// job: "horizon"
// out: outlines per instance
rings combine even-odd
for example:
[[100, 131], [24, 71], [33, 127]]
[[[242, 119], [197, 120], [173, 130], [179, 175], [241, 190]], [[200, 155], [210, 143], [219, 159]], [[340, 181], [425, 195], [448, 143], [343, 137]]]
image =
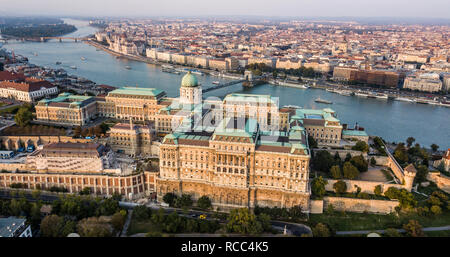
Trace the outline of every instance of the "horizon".
[[6, 0], [2, 5], [4, 11], [0, 11], [1, 16], [48, 16], [57, 17], [70, 16], [75, 17], [148, 18], [160, 17], [177, 18], [218, 17], [249, 17], [288, 19], [309, 19], [313, 18], [340, 19], [344, 18], [357, 19], [379, 19], [436, 20], [449, 21], [448, 12], [450, 8], [450, 1], [432, 0], [425, 2], [417, 0], [399, 0], [395, 1], [383, 0], [373, 2], [350, 0], [333, 1], [333, 0], [304, 1], [282, 0], [275, 3], [252, 0], [246, 1], [230, 0], [225, 4], [221, 2], [213, 2], [205, 0], [195, 0], [191, 1], [173, 0], [169, 3], [137, 0], [128, 0], [124, 6], [123, 1], [115, 0], [90, 0], [80, 0], [76, 2], [68, 1], [42, 0], [41, 1], [25, 0], [14, 1]]

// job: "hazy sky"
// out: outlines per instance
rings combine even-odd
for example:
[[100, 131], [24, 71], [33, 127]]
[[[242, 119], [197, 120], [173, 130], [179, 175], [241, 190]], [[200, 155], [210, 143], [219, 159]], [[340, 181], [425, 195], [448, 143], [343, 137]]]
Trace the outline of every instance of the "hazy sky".
[[307, 16], [334, 17], [350, 16], [359, 17], [417, 17], [440, 18], [450, 18], [450, 0], [0, 0], [0, 14], [23, 15], [73, 15], [96, 16], [172, 16], [239, 15], [278, 16], [290, 16], [303, 17]]

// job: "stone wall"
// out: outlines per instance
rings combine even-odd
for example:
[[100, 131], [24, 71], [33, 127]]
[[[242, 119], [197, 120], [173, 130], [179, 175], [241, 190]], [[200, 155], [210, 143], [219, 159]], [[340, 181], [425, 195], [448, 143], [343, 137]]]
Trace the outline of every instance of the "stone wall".
[[427, 179], [433, 182], [442, 190], [448, 193], [450, 193], [450, 177], [448, 177], [439, 172], [429, 172], [427, 176]]
[[[405, 187], [403, 185], [395, 184], [388, 184], [381, 182], [368, 181], [356, 180], [341, 180], [344, 181], [347, 185], [347, 192], [349, 193], [353, 193], [357, 191], [356, 185], [357, 186], [361, 188], [361, 192], [364, 192], [370, 194], [374, 194], [374, 190], [376, 186], [381, 185], [383, 193], [389, 189], [387, 188], [393, 187], [400, 188], [398, 189], [403, 188]], [[325, 187], [326, 192], [327, 191], [334, 191], [333, 186], [338, 180], [332, 179], [325, 179], [328, 183]]]
[[399, 202], [395, 200], [369, 200], [352, 198], [334, 197], [324, 197], [323, 203], [324, 205], [324, 209], [328, 208], [331, 203], [335, 211], [339, 211], [356, 212], [361, 213], [365, 212], [374, 213], [379, 213], [386, 214], [394, 212], [396, 207], [399, 205]]
[[27, 165], [24, 163], [0, 163], [0, 170], [12, 171], [13, 172], [17, 170], [18, 170], [22, 171], [27, 169]]
[[323, 213], [324, 201], [322, 200], [311, 200], [310, 203], [310, 213], [313, 214], [321, 214]]

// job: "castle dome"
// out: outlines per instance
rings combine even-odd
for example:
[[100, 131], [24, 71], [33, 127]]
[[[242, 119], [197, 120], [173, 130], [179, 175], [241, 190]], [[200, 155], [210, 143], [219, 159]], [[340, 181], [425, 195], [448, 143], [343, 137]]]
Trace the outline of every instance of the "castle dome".
[[197, 77], [190, 72], [192, 71], [188, 71], [188, 72], [182, 79], [181, 86], [184, 87], [197, 87], [199, 85], [198, 82]]

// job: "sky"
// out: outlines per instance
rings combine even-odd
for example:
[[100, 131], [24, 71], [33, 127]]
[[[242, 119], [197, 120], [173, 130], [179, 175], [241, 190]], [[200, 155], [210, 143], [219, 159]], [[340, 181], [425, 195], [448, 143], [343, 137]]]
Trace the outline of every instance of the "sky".
[[443, 18], [448, 19], [450, 11], [450, 0], [0, 0], [0, 15], [48, 15], [59, 16], [63, 15], [84, 16], [114, 16], [131, 17], [138, 16], [142, 17], [171, 16], [182, 17], [191, 16], [219, 16], [238, 15], [290, 17], [374, 17]]

